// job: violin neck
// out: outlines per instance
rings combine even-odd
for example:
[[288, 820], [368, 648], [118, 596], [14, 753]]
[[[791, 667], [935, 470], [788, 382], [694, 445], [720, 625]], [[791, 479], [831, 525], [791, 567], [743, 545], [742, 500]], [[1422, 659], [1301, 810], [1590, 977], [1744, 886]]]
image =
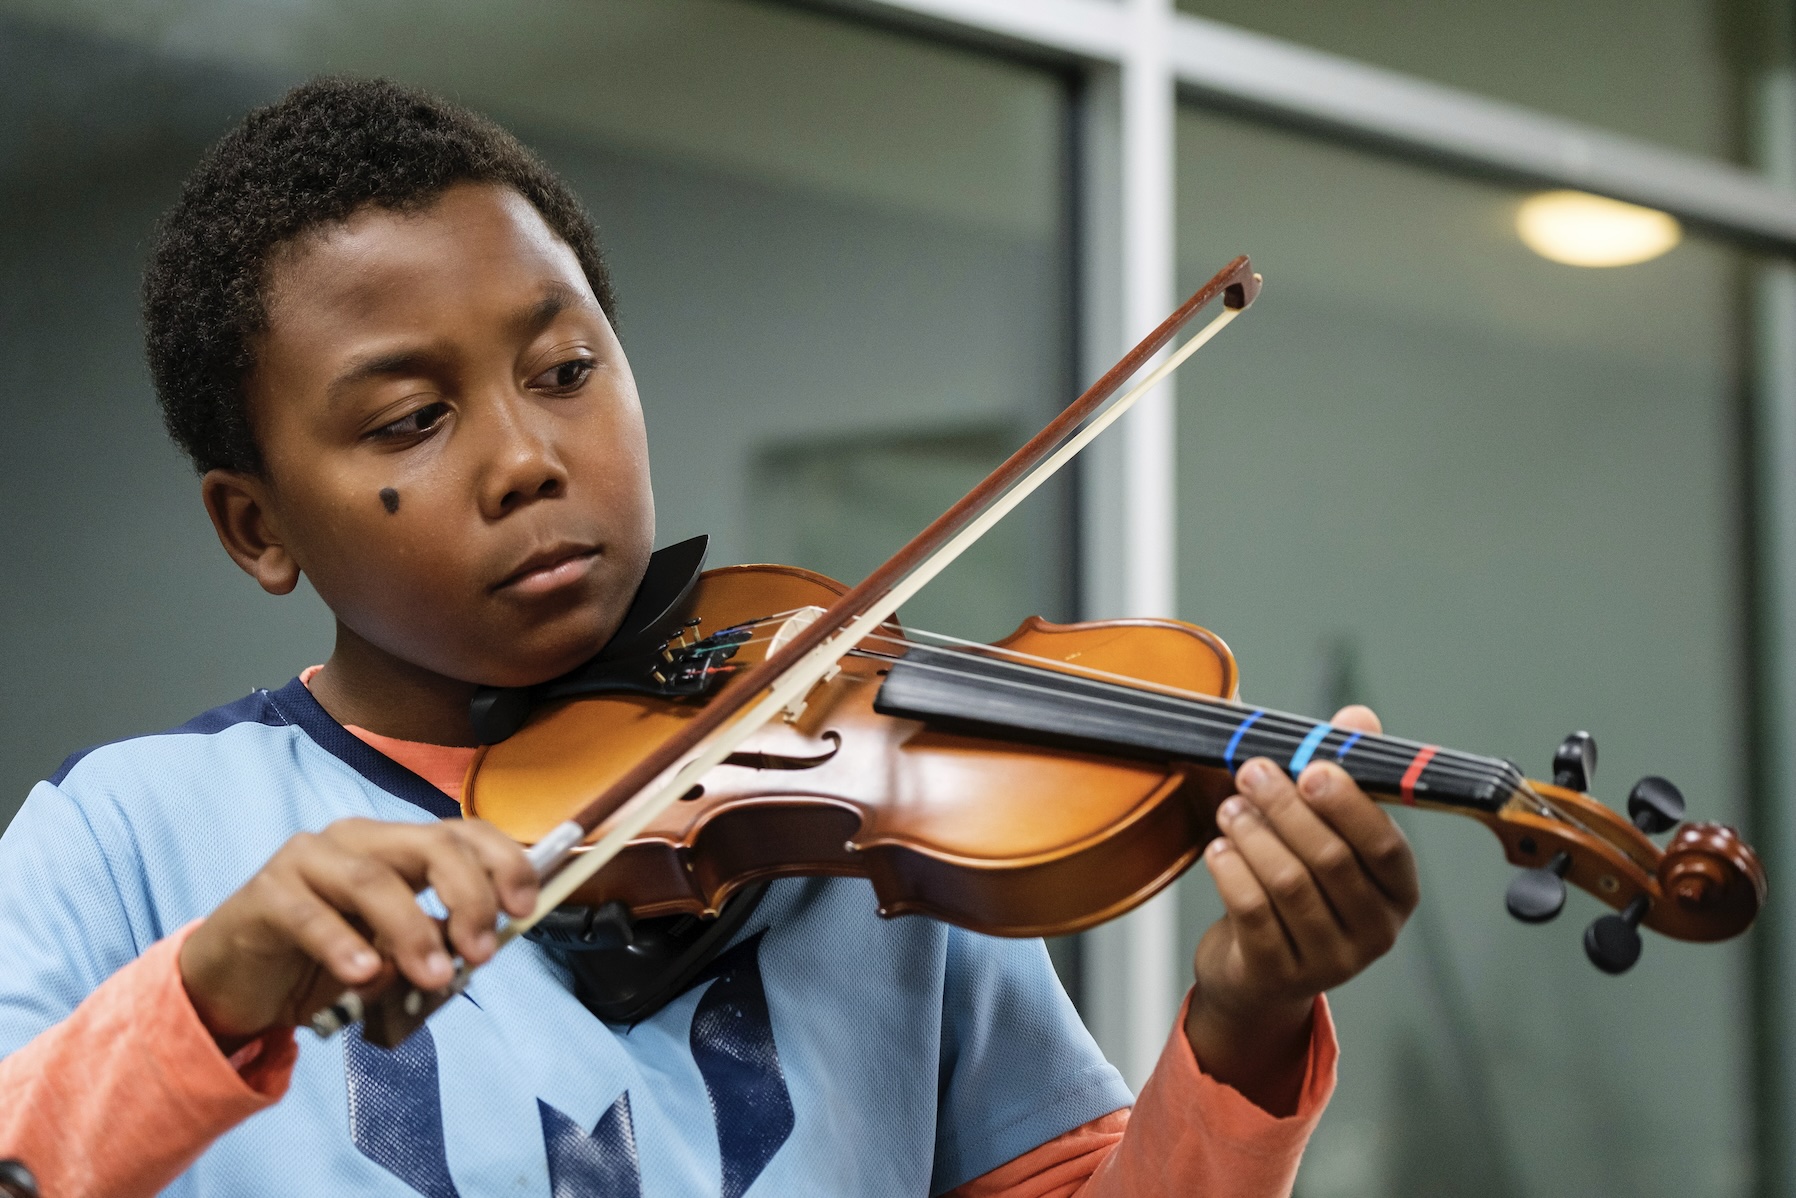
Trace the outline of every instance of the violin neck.
[[1255, 756], [1272, 760], [1294, 777], [1313, 761], [1335, 761], [1367, 792], [1390, 800], [1495, 812], [1526, 783], [1517, 767], [1504, 761], [1380, 735], [1364, 734], [1317, 720], [1219, 700], [1149, 691], [975, 653], [913, 645], [893, 661], [874, 704], [881, 714], [920, 720], [931, 727], [1023, 742], [1162, 761], [1183, 761], [1232, 771]]

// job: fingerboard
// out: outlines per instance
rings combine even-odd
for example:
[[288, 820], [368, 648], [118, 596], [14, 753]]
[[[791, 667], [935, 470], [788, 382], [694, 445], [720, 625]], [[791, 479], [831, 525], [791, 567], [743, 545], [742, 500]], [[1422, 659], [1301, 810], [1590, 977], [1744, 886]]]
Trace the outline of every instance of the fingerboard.
[[1380, 735], [1362, 734], [1313, 719], [1217, 700], [1171, 695], [1042, 668], [981, 653], [913, 645], [893, 659], [874, 706], [882, 714], [919, 720], [932, 727], [1009, 740], [1110, 753], [1153, 760], [1176, 760], [1233, 770], [1254, 757], [1269, 758], [1294, 777], [1313, 761], [1335, 761], [1367, 792], [1408, 804], [1423, 802], [1494, 812], [1524, 783], [1519, 769], [1508, 762]]

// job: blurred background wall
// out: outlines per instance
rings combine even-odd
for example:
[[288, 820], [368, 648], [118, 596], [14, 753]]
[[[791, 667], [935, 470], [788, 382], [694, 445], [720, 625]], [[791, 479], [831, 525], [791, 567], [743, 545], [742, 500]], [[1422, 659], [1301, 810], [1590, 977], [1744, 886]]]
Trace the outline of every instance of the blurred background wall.
[[[189, 470], [163, 437], [140, 353], [137, 283], [153, 225], [202, 149], [246, 112], [317, 72], [380, 73], [440, 91], [505, 121], [567, 176], [594, 213], [621, 292], [620, 329], [648, 411], [662, 543], [707, 531], [716, 563], [777, 559], [856, 579], [998, 461], [1096, 372], [1092, 208], [1080, 179], [1104, 167], [1089, 130], [1102, 82], [1064, 46], [897, 19], [913, 4], [758, 4], [743, 0], [179, 0], [0, 0], [0, 549], [7, 720], [0, 724], [0, 816], [74, 748], [167, 725], [324, 658], [331, 624], [313, 595], [268, 599], [218, 551]], [[1543, 777], [1560, 736], [1588, 727], [1603, 747], [1597, 790], [1614, 803], [1645, 772], [1679, 780], [1696, 814], [1767, 834], [1778, 825], [1774, 657], [1764, 607], [1768, 396], [1791, 387], [1765, 282], [1788, 247], [1700, 221], [1663, 257], [1607, 270], [1548, 263], [1517, 240], [1515, 179], [1186, 85], [1169, 137], [1177, 284], [1188, 291], [1241, 251], [1268, 277], [1263, 301], [1187, 371], [1176, 424], [1177, 614], [1215, 629], [1236, 648], [1251, 701], [1322, 716], [1345, 701], [1373, 703], [1396, 734], [1509, 757]], [[1723, 947], [1650, 939], [1642, 965], [1620, 980], [1595, 974], [1577, 943], [1597, 904], [1577, 895], [1560, 923], [1527, 929], [1502, 913], [1509, 870], [1482, 828], [1409, 813], [1427, 897], [1393, 956], [1333, 996], [1344, 1042], [1341, 1088], [1303, 1166], [1301, 1196], [1785, 1194], [1784, 994], [1767, 927]], [[1388, 0], [1179, 0], [1186, 14], [1527, 110], [1677, 152], [1718, 176], [1775, 167], [1764, 129], [1788, 48], [1781, 24], [1750, 0], [1491, 0], [1426, 7]], [[1101, 615], [1105, 474], [1091, 471], [1040, 498], [904, 614], [920, 627], [992, 639], [1027, 615]], [[1201, 870], [1177, 886], [1178, 990], [1216, 900]], [[1073, 944], [1055, 946], [1070, 986], [1102, 1022], [1100, 987]]]

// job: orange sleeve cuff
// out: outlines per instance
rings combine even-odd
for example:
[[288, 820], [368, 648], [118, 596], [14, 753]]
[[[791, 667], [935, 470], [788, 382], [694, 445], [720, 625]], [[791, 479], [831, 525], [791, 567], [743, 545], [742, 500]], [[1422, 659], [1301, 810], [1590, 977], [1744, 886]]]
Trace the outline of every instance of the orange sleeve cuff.
[[1191, 1108], [1213, 1137], [1258, 1155], [1290, 1151], [1293, 1168], [1336, 1085], [1338, 1044], [1328, 1003], [1322, 995], [1316, 997], [1308, 1057], [1297, 1110], [1287, 1117], [1276, 1117], [1246, 1098], [1238, 1090], [1205, 1074], [1183, 1029], [1192, 996], [1188, 991], [1154, 1073], [1136, 1106], [1136, 1118], [1141, 1117], [1141, 1106], [1159, 1083], [1167, 1092], [1155, 1097], [1175, 1107]]
[[202, 1023], [181, 981], [178, 962], [179, 950], [195, 924], [156, 943], [97, 988], [70, 1015], [0, 1063], [0, 1157], [18, 1158], [33, 1171], [46, 1198], [117, 1198], [155, 1194], [187, 1168], [219, 1135], [284, 1096], [299, 1051], [291, 1029], [273, 1030], [227, 1059]]
[[1290, 1194], [1304, 1146], [1335, 1087], [1338, 1046], [1328, 1004], [1318, 996], [1307, 1063], [1297, 1111], [1284, 1119], [1272, 1115], [1203, 1071], [1183, 1031], [1188, 995], [1158, 1063], [1133, 1110], [1116, 1111], [1073, 1130], [950, 1192], [946, 1198], [1180, 1198], [1272, 1198]]

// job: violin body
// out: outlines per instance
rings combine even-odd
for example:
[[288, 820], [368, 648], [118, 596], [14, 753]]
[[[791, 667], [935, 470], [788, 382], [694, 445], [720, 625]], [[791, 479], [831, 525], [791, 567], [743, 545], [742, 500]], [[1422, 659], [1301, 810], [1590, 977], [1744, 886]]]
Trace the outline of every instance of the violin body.
[[[574, 902], [595, 905], [621, 900], [636, 917], [715, 913], [734, 891], [755, 880], [796, 874], [869, 877], [883, 914], [923, 913], [993, 935], [1059, 935], [1092, 926], [1131, 909], [1179, 876], [1217, 833], [1212, 812], [1232, 788], [1225, 771], [961, 735], [877, 712], [873, 705], [887, 668], [878, 658], [851, 657], [810, 695], [798, 718], [766, 725], [730, 763], [713, 769], [697, 795], [673, 805], [578, 892]], [[559, 823], [572, 803], [600, 791], [654, 743], [675, 733], [696, 708], [690, 701], [623, 695], [579, 699], [545, 710], [511, 738], [482, 750], [465, 787], [467, 809], [528, 845]], [[1172, 621], [1135, 620], [1061, 626], [1032, 617], [999, 647], [1225, 699], [1233, 696], [1238, 672], [1227, 646], [1205, 630]], [[736, 566], [704, 573], [690, 609], [701, 633], [750, 623], [773, 613], [829, 604], [847, 588], [818, 574], [786, 566]]]
[[[991, 649], [1030, 661], [1022, 705], [992, 711], [964, 669], [984, 659], [976, 645], [954, 653], [948, 684], [931, 720], [891, 714], [890, 676], [928, 651], [901, 641], [886, 655], [850, 655], [783, 720], [771, 721], [655, 819], [571, 898], [576, 904], [622, 903], [633, 916], [714, 915], [737, 889], [762, 879], [800, 875], [866, 876], [885, 915], [923, 913], [991, 935], [1036, 936], [1072, 933], [1125, 913], [1177, 878], [1217, 833], [1214, 808], [1234, 790], [1230, 768], [1254, 754], [1285, 761], [1291, 773], [1329, 753], [1374, 797], [1471, 816], [1493, 829], [1512, 864], [1556, 874], [1657, 931], [1684, 940], [1718, 940], [1745, 929], [1763, 901], [1764, 879], [1756, 857], [1730, 828], [1685, 823], [1664, 852], [1626, 818], [1577, 790], [1522, 779], [1512, 765], [1381, 737], [1362, 737], [1310, 721], [1278, 731], [1237, 705], [1238, 665], [1222, 639], [1192, 624], [1141, 619], [1058, 625], [1033, 617]], [[676, 736], [704, 705], [703, 698], [610, 693], [549, 704], [506, 740], [481, 750], [464, 788], [466, 809], [529, 845], [548, 834], [574, 805], [610, 786], [652, 746]], [[694, 644], [721, 630], [775, 626], [768, 618], [829, 605], [847, 588], [795, 566], [733, 566], [701, 574], [689, 600]], [[1087, 679], [1145, 706], [1123, 713], [1123, 726], [1150, 729], [1168, 704], [1183, 704], [1212, 721], [1186, 737], [1099, 730], [1040, 683], [1058, 669]], [[763, 657], [779, 639], [770, 634], [743, 639], [741, 658]]]

